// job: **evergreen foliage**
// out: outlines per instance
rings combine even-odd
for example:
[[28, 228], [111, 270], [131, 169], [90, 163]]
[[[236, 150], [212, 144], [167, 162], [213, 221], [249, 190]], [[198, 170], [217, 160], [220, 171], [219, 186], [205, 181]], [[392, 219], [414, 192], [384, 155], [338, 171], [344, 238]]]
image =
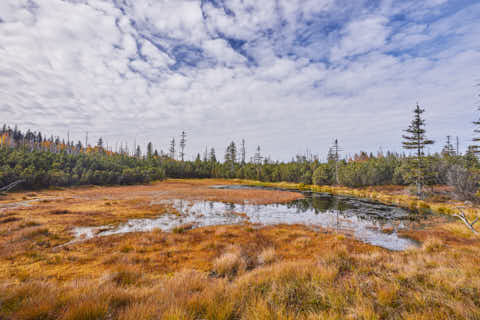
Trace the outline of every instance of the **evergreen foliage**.
[[[401, 154], [380, 152], [376, 155], [361, 152], [346, 159], [338, 159], [339, 147], [330, 151], [330, 161], [323, 163], [316, 157], [298, 156], [288, 162], [273, 161], [261, 154], [259, 146], [249, 162], [237, 161], [237, 148], [235, 142], [231, 142], [226, 149], [225, 162], [218, 162], [214, 147], [205, 153], [203, 159], [198, 155], [194, 161], [178, 161], [172, 158], [173, 153], [165, 154], [154, 151], [153, 144], [148, 143], [146, 154], [142, 154], [139, 148], [130, 154], [127, 147], [121, 146], [120, 151], [115, 152], [99, 146], [83, 146], [81, 142], [75, 143], [62, 141], [59, 137], [45, 139], [43, 134], [29, 131], [24, 132], [4, 126], [0, 134], [0, 186], [22, 179], [26, 182], [21, 186], [26, 189], [93, 184], [100, 185], [145, 183], [166, 178], [234, 178], [258, 180], [268, 182], [278, 182], [282, 181], [307, 184], [328, 185], [336, 184], [336, 172], [338, 172], [338, 183], [350, 187], [360, 187], [378, 185], [407, 185], [416, 179], [416, 172], [412, 168], [411, 158]], [[464, 176], [463, 171], [476, 172], [480, 166], [477, 158], [471, 150], [464, 155], [441, 153], [421, 157], [424, 165], [423, 181], [426, 185], [454, 183], [458, 185], [464, 183], [460, 179]], [[473, 182], [467, 180], [470, 190]]]
[[417, 195], [422, 195], [422, 188], [425, 182], [425, 172], [427, 168], [424, 159], [425, 153], [424, 151], [426, 146], [434, 144], [434, 141], [426, 138], [425, 121], [422, 116], [426, 109], [421, 109], [418, 103], [414, 111], [414, 118], [409, 127], [404, 131], [407, 133], [402, 136], [404, 140], [402, 144], [404, 149], [409, 150], [415, 150], [415, 156], [410, 158], [411, 167], [414, 173], [414, 177], [417, 190]]

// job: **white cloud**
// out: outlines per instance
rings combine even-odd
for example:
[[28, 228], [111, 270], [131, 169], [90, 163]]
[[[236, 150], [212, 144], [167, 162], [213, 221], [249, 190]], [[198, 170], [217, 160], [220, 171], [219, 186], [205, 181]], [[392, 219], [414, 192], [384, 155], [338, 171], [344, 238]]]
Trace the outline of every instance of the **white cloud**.
[[225, 40], [221, 39], [216, 39], [212, 40], [208, 40], [204, 42], [202, 46], [206, 51], [209, 54], [221, 62], [225, 63], [228, 65], [234, 65], [244, 63], [246, 59], [241, 55], [232, 49]]
[[331, 60], [338, 60], [349, 56], [366, 53], [372, 50], [378, 49], [384, 46], [386, 39], [390, 32], [386, 24], [388, 22], [387, 18], [380, 16], [369, 16], [349, 23], [342, 32], [342, 38], [339, 44], [331, 50]]
[[[227, 142], [245, 138], [251, 149], [258, 144], [275, 158], [286, 159], [308, 148], [323, 154], [334, 137], [340, 138], [346, 150], [353, 152], [363, 149], [374, 151], [379, 147], [399, 149], [401, 131], [409, 121], [411, 109], [417, 101], [426, 106], [430, 134], [439, 141], [447, 133], [468, 139], [475, 101], [475, 84], [479, 73], [480, 45], [476, 39], [479, 26], [480, 6], [473, 2], [464, 8], [448, 9], [449, 2], [384, 1], [376, 8], [361, 2], [302, 0], [280, 1], [226, 0], [225, 5], [228, 10], [195, 0], [128, 1], [120, 10], [111, 0], [68, 1], [52, 0], [0, 0], [0, 118], [6, 122], [61, 135], [68, 130], [79, 140], [88, 129], [91, 136], [102, 136], [111, 144], [151, 139], [157, 147], [165, 149], [170, 138], [185, 129], [189, 133], [188, 152], [192, 157], [207, 145], [217, 147], [220, 156]], [[393, 15], [404, 15], [403, 22], [394, 21]], [[244, 40], [230, 44], [228, 38]]]

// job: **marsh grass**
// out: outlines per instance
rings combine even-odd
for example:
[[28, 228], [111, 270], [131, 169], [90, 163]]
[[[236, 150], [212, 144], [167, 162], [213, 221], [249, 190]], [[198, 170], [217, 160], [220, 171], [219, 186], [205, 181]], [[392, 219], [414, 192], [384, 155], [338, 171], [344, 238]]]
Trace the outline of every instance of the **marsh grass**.
[[213, 262], [213, 270], [215, 274], [221, 277], [225, 277], [232, 278], [246, 271], [246, 263], [239, 250], [233, 250], [223, 254], [217, 258]]
[[[459, 223], [436, 225], [407, 234], [421, 243], [419, 247], [400, 252], [392, 252], [365, 244], [340, 234], [312, 231], [306, 227], [281, 225], [260, 228], [250, 225], [199, 228], [177, 233], [166, 233], [159, 230], [146, 233], [134, 233], [94, 239], [66, 246], [55, 247], [72, 239], [68, 232], [78, 222], [99, 225], [112, 221], [118, 223], [132, 217], [155, 215], [162, 211], [160, 207], [149, 208], [150, 199], [141, 193], [171, 188], [176, 196], [194, 190], [193, 197], [200, 195], [218, 199], [237, 198], [228, 193], [200, 190], [214, 184], [226, 184], [226, 181], [171, 181], [164, 185], [104, 188], [57, 191], [49, 191], [38, 196], [71, 193], [84, 198], [41, 203], [27, 210], [19, 209], [0, 219], [20, 218], [0, 224], [0, 319], [193, 319], [480, 319], [480, 238], [466, 234]], [[392, 189], [354, 191], [382, 201], [409, 203], [416, 208], [424, 207], [423, 203], [404, 195], [394, 193], [399, 190]], [[426, 201], [433, 212], [442, 207], [449, 209], [452, 204]], [[70, 214], [51, 214], [51, 210], [70, 210]], [[474, 210], [468, 213], [471, 218], [476, 214]], [[131, 200], [126, 197], [136, 192]]]
[[[277, 256], [276, 261], [269, 263], [260, 263], [252, 269], [246, 269], [245, 258], [241, 252], [246, 250], [236, 245], [227, 246], [217, 257], [212, 257], [210, 270], [217, 272], [217, 277], [210, 277], [208, 271], [185, 270], [161, 275], [156, 275], [147, 269], [133, 266], [123, 267], [124, 263], [119, 260], [117, 269], [107, 273], [99, 279], [84, 278], [72, 281], [28, 280], [22, 283], [4, 283], [0, 289], [0, 316], [7, 319], [282, 319], [398, 319], [402, 318], [443, 319], [477, 319], [480, 314], [480, 304], [478, 300], [480, 281], [479, 247], [446, 247], [438, 244], [441, 239], [430, 240], [421, 248], [399, 253], [393, 253], [383, 250], [360, 250], [347, 239], [340, 240], [333, 236], [322, 239], [325, 248], [313, 259], [290, 260]], [[257, 256], [273, 256], [271, 247], [258, 252]], [[277, 243], [282, 251], [288, 249]]]
[[275, 249], [270, 247], [270, 248], [263, 249], [258, 256], [258, 264], [261, 265], [268, 265], [273, 263], [276, 259], [276, 253]]

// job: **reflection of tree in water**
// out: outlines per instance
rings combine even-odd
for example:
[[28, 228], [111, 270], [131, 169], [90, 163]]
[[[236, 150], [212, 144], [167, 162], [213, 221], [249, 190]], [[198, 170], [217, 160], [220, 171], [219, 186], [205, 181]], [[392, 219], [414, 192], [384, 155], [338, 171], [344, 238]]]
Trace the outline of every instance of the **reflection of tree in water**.
[[308, 197], [304, 199], [300, 199], [286, 204], [287, 208], [296, 208], [298, 212], [307, 212], [313, 210], [315, 214], [322, 213], [330, 211], [338, 211], [341, 213], [350, 209], [354, 208], [352, 205], [345, 201], [334, 196], [315, 196], [311, 197]]
[[311, 199], [300, 199], [293, 202], [291, 207], [288, 208], [295, 207], [297, 210], [297, 212], [301, 212], [303, 213], [308, 211], [311, 210]]
[[315, 197], [311, 198], [311, 204], [316, 214], [326, 212], [334, 207], [334, 198], [332, 197]]

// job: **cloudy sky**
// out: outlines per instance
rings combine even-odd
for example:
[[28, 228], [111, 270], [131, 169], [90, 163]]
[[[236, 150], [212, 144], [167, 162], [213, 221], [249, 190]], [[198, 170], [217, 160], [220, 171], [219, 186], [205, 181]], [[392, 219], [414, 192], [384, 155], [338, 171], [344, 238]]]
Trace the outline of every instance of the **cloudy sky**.
[[88, 130], [92, 141], [101, 136], [112, 146], [121, 142], [145, 144], [150, 139], [158, 149], [167, 149], [169, 140], [184, 130], [188, 133], [187, 153], [190, 158], [207, 146], [214, 147], [221, 156], [228, 141], [245, 139], [250, 153], [258, 143], [271, 158], [284, 160], [307, 149], [324, 157], [333, 139], [337, 137], [347, 152], [384, 149], [400, 150], [402, 129], [407, 127], [417, 100], [427, 111], [429, 136], [438, 141], [436, 148], [440, 148], [447, 135], [460, 136], [463, 145], [469, 144], [472, 134], [472, 120], [480, 115], [475, 109], [480, 81], [480, 2], [475, 0], [206, 0], [0, 0], [0, 122], [66, 137], [68, 130], [75, 139], [83, 139]]

